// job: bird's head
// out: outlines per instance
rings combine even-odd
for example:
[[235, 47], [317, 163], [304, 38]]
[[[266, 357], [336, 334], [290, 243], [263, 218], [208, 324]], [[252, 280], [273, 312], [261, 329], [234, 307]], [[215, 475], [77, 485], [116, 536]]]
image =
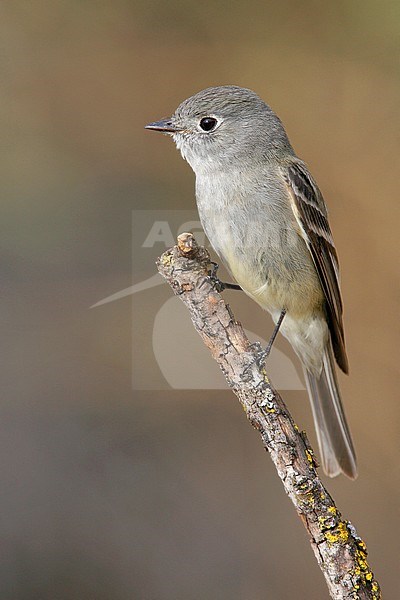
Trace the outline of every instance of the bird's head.
[[177, 147], [196, 173], [202, 171], [241, 165], [245, 168], [247, 164], [264, 160], [267, 155], [278, 154], [292, 150], [281, 121], [267, 104], [253, 91], [235, 86], [221, 86], [206, 89], [183, 101], [170, 118], [148, 124], [145, 128], [166, 133], [172, 135]]

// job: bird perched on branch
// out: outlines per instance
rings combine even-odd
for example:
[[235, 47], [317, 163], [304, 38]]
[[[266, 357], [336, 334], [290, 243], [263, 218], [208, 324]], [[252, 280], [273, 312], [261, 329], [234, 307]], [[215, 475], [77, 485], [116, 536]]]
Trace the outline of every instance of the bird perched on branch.
[[301, 361], [306, 379], [324, 471], [332, 477], [342, 472], [354, 479], [357, 475], [355, 452], [344, 413], [335, 371], [335, 360], [344, 373], [348, 372], [343, 325], [338, 261], [324, 200], [305, 163], [296, 156], [281, 121], [268, 105], [255, 92], [235, 86], [220, 86], [206, 89], [184, 101], [170, 118], [149, 124], [147, 128], [172, 135], [177, 146], [196, 174], [196, 196], [201, 223], [212, 246], [241, 288], [271, 315], [276, 327], [267, 349], [260, 358], [265, 359], [279, 330], [288, 339]]

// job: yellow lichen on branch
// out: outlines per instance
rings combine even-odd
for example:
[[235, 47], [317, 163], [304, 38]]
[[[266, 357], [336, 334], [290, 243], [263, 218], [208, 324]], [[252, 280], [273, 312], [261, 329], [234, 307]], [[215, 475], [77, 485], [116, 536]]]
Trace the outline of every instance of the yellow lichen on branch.
[[379, 600], [381, 595], [379, 586], [366, 560], [367, 552], [365, 544], [358, 535], [353, 525], [342, 517], [332, 498], [318, 476], [315, 456], [304, 432], [299, 431], [280, 396], [270, 383], [265, 368], [258, 365], [256, 351], [246, 336], [241, 324], [236, 321], [230, 309], [225, 303], [209, 273], [210, 257], [206, 249], [198, 246], [192, 234], [184, 233], [179, 236], [177, 245], [163, 254], [157, 262], [159, 271], [189, 310], [195, 328], [221, 368], [229, 386], [237, 396], [251, 424], [260, 433], [264, 447], [269, 452], [286, 491], [309, 534], [311, 546], [325, 578], [331, 597], [337, 600]]

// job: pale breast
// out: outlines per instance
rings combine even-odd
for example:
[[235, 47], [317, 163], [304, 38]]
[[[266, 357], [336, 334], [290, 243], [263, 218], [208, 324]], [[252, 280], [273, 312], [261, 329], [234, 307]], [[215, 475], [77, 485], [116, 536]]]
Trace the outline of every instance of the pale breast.
[[298, 227], [286, 196], [286, 190], [276, 177], [264, 177], [261, 183], [250, 174], [235, 176], [196, 177], [196, 192], [199, 214], [205, 232], [215, 251], [244, 291], [263, 307], [271, 312], [279, 311], [284, 307], [294, 313], [312, 311], [316, 305], [321, 305], [323, 300], [322, 290], [309, 252], [304, 241], [298, 231]]

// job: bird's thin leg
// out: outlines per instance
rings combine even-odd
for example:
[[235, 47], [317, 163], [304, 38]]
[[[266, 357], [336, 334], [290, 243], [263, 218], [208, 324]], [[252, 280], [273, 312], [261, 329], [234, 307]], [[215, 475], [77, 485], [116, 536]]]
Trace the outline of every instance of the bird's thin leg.
[[232, 283], [225, 282], [221, 282], [221, 283], [224, 287], [224, 289], [238, 290], [243, 291], [240, 285]]
[[274, 342], [279, 331], [281, 325], [286, 313], [286, 309], [283, 309], [275, 326], [274, 330], [268, 343], [265, 349], [258, 355], [257, 360], [258, 364], [262, 364], [268, 357], [271, 351]]
[[215, 288], [219, 293], [226, 289], [239, 290], [243, 290], [238, 284], [222, 282], [217, 276], [217, 272], [219, 267], [218, 263], [212, 261], [210, 264], [213, 266], [209, 273], [209, 277], [213, 282]]

